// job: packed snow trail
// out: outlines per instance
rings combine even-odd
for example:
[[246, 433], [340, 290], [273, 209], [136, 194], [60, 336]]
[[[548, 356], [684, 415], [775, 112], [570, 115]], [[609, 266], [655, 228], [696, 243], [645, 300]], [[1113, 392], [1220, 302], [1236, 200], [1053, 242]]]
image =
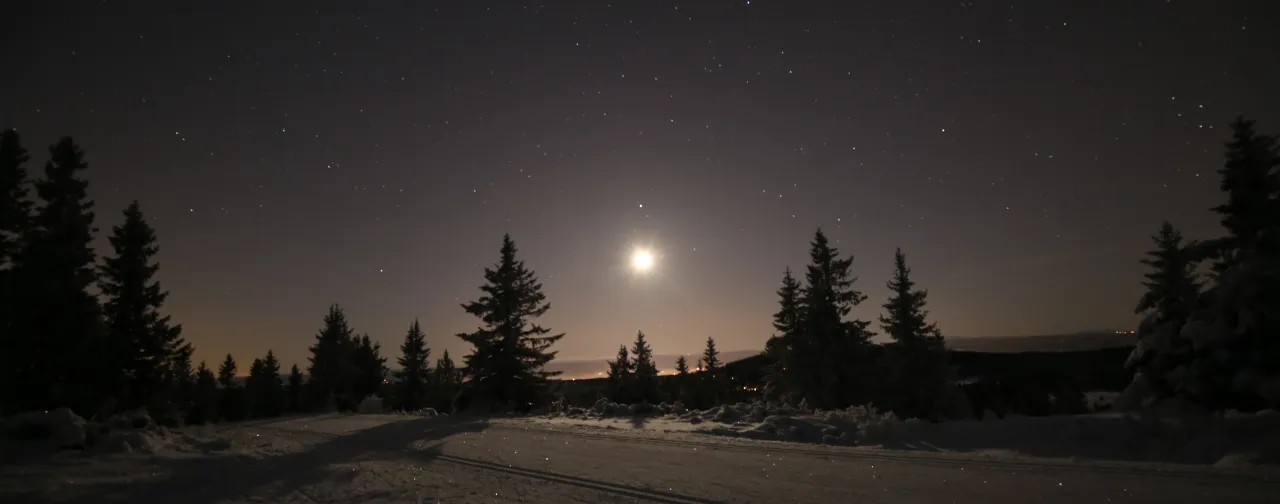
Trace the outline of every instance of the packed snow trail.
[[[779, 443], [727, 441], [709, 437], [694, 442], [655, 442], [667, 434], [657, 432], [596, 435], [587, 430], [532, 428], [527, 420], [425, 419], [391, 415], [321, 415], [220, 427], [217, 432], [231, 440], [225, 451], [90, 456], [66, 452], [26, 463], [0, 465], [0, 502], [132, 503], [137, 502], [232, 503], [357, 502], [380, 503], [606, 503], [619, 502], [696, 503], [809, 502], [960, 503], [1085, 502], [1273, 502], [1280, 494], [1280, 484], [1251, 478], [1171, 477], [1154, 473], [1065, 470], [1027, 465], [987, 465], [957, 461], [946, 463], [889, 456], [826, 455], [807, 447]], [[735, 444], [732, 450], [709, 445], [715, 440]]]

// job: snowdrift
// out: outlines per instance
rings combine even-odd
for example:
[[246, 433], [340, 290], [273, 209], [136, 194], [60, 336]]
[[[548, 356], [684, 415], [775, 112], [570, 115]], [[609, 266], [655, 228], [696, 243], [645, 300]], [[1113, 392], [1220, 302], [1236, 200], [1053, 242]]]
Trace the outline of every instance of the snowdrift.
[[880, 413], [866, 406], [834, 411], [811, 411], [795, 407], [758, 402], [719, 406], [705, 410], [689, 410], [680, 404], [619, 404], [603, 399], [590, 408], [567, 408], [543, 417], [562, 424], [607, 425], [627, 418], [634, 428], [687, 431], [700, 434], [750, 439], [941, 452], [975, 452], [993, 455], [1240, 466], [1280, 465], [1280, 414], [1269, 410], [1255, 414], [1177, 415], [1109, 413], [1069, 416], [1033, 417], [1012, 416], [999, 420], [932, 423], [916, 419], [899, 419], [891, 413]]
[[192, 453], [204, 454], [232, 449], [232, 440], [218, 435], [211, 427], [195, 427], [186, 429], [172, 430], [158, 425], [143, 411], [129, 412], [98, 421], [87, 421], [64, 407], [53, 410], [22, 413], [3, 420], [2, 435], [13, 442], [5, 443], [4, 458], [34, 458], [60, 451], [72, 450], [94, 455], [104, 455], [138, 453], [151, 455]]

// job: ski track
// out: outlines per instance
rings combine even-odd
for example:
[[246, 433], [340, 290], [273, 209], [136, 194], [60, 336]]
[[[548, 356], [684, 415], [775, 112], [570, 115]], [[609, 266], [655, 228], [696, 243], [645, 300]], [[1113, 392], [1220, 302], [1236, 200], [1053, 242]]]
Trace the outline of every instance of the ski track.
[[667, 504], [771, 502], [898, 503], [976, 502], [999, 504], [1031, 501], [1072, 503], [1123, 500], [1130, 502], [1280, 502], [1280, 483], [1255, 476], [1194, 469], [1170, 470], [1138, 467], [1103, 467], [901, 453], [719, 438], [639, 429], [622, 432], [573, 427], [549, 427], [522, 419], [418, 418], [401, 416], [333, 414], [249, 422], [196, 430], [234, 439], [231, 451], [206, 454], [182, 454], [90, 456], [65, 452], [21, 465], [0, 465], [0, 502], [123, 503], [177, 502], [195, 504], [236, 503], [574, 503], [650, 502]]
[[612, 440], [623, 442], [666, 445], [721, 450], [780, 453], [842, 459], [904, 461], [920, 465], [965, 466], [1001, 470], [1052, 472], [1068, 471], [1211, 480], [1274, 482], [1280, 490], [1280, 475], [1269, 469], [1236, 469], [1224, 470], [1208, 467], [1158, 463], [1147, 463], [1083, 460], [1066, 461], [1054, 459], [1011, 455], [999, 456], [983, 453], [910, 451], [860, 447], [833, 446], [721, 436], [689, 431], [662, 432], [640, 428], [631, 430], [605, 427], [595, 424], [582, 424], [569, 428], [535, 421], [524, 423], [508, 421], [490, 423], [489, 430], [517, 430], [532, 433]]

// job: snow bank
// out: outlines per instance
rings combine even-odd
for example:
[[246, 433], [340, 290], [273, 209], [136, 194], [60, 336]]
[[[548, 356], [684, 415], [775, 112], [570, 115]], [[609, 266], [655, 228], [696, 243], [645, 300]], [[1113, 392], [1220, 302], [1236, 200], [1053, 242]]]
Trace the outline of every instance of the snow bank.
[[383, 414], [383, 402], [382, 398], [374, 396], [369, 396], [361, 401], [358, 406], [358, 412], [362, 414]]
[[1280, 465], [1280, 414], [1270, 410], [1254, 414], [1193, 415], [1170, 412], [1136, 414], [1104, 413], [1071, 416], [1031, 417], [1009, 416], [1002, 420], [931, 423], [917, 419], [900, 420], [891, 413], [880, 413], [866, 406], [834, 411], [815, 411], [759, 402], [717, 406], [706, 410], [688, 410], [681, 404], [625, 405], [602, 399], [590, 408], [566, 408], [540, 418], [554, 424], [603, 425], [610, 428], [624, 419], [637, 429], [692, 432], [707, 435], [764, 440], [941, 452], [973, 452], [996, 456], [1014, 456], [1208, 464], [1223, 466]]
[[16, 446], [7, 446], [21, 453], [20, 457], [37, 457], [61, 450], [76, 450], [91, 455], [104, 455], [138, 453], [153, 455], [167, 453], [206, 453], [231, 449], [231, 442], [211, 432], [199, 433], [200, 428], [170, 430], [156, 424], [145, 411], [126, 412], [100, 421], [87, 421], [65, 408], [52, 410], [21, 413], [3, 421], [3, 431], [10, 440], [17, 441]]
[[68, 449], [83, 448], [86, 442], [85, 426], [87, 422], [67, 408], [59, 408], [51, 411], [36, 411], [17, 414], [5, 420], [3, 431], [6, 436], [15, 439], [44, 441], [56, 449]]
[[427, 407], [416, 410], [402, 410], [398, 409], [390, 413], [394, 415], [404, 415], [431, 418], [439, 416], [449, 416], [445, 413], [440, 413], [435, 408]]

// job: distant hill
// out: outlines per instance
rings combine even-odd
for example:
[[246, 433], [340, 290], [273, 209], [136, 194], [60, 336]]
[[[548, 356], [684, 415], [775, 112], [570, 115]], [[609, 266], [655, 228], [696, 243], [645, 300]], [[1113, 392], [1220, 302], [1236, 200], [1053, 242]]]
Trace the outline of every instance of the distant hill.
[[[561, 379], [583, 379], [603, 377], [608, 372], [608, 359], [593, 359], [591, 360], [583, 360], [553, 361], [545, 367], [550, 371], [562, 371]], [[661, 374], [669, 374], [674, 372], [675, 363], [679, 356], [677, 353], [667, 355], [655, 355], [654, 360]], [[761, 353], [761, 350], [746, 350], [742, 351], [729, 351], [721, 352], [721, 360], [725, 362], [735, 361]], [[685, 355], [691, 368], [696, 367], [700, 354], [696, 355]]]
[[1060, 335], [1013, 336], [993, 337], [948, 337], [946, 341], [951, 349], [961, 351], [1000, 353], [1027, 352], [1073, 352], [1132, 346], [1136, 341], [1136, 335], [1126, 331], [1115, 331], [1105, 332], [1099, 331], [1083, 333]]
[[[1113, 331], [1109, 332], [1097, 331], [1074, 334], [1053, 335], [974, 337], [947, 337], [948, 346], [954, 351], [993, 353], [1047, 352], [1075, 352], [1132, 346], [1137, 338], [1133, 333]], [[608, 370], [607, 359], [554, 361], [547, 366], [548, 370], [562, 371], [561, 379], [585, 379], [603, 377]], [[726, 363], [760, 354], [761, 350], [722, 351], [721, 358]], [[678, 355], [657, 355], [654, 360], [662, 373], [666, 374], [672, 371]], [[692, 367], [696, 365], [698, 355], [686, 355]]]

